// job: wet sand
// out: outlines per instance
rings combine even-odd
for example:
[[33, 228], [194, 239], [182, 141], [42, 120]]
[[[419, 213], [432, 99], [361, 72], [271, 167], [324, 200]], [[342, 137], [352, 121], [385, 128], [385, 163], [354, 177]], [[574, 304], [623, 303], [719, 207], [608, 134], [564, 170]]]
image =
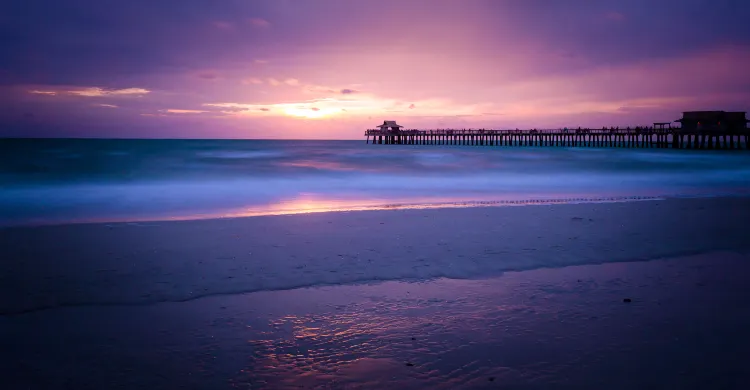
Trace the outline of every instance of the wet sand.
[[741, 197], [618, 203], [433, 210], [400, 210], [155, 223], [72, 225], [0, 229], [0, 350], [2, 389], [259, 388], [467, 389], [478, 388], [543, 389], [750, 388], [746, 365], [750, 360], [750, 244], [745, 226], [750, 216], [750, 200]]
[[423, 280], [433, 278], [478, 278], [498, 276], [507, 271], [651, 259], [720, 250], [750, 250], [746, 225], [750, 219], [750, 198], [736, 197], [612, 203], [450, 209], [371, 211], [165, 222], [64, 225], [0, 229], [0, 314], [11, 314], [64, 306], [101, 305], [126, 305], [189, 300], [212, 295], [392, 280]]
[[518, 389], [747, 389], [750, 383], [746, 365], [750, 358], [750, 317], [750, 256], [725, 252], [654, 261], [581, 266], [507, 273], [501, 277], [478, 280], [439, 279], [427, 282], [390, 282], [368, 285], [318, 287], [211, 297], [185, 302], [169, 302], [139, 306], [59, 308], [0, 319], [3, 338], [3, 389], [56, 388], [97, 389], [103, 388], [196, 389], [231, 388], [271, 389], [328, 388], [385, 389], [480, 389], [489, 388]]

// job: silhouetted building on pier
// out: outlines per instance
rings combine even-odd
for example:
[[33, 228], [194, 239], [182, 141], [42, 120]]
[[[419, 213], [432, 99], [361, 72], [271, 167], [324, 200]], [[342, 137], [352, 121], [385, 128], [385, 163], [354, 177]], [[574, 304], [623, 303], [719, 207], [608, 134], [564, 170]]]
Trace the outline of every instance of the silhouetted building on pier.
[[382, 125], [375, 126], [378, 128], [383, 131], [391, 131], [398, 132], [403, 126], [397, 124], [396, 121], [391, 121], [385, 120]]
[[683, 118], [675, 121], [681, 123], [681, 127], [683, 131], [705, 131], [720, 132], [724, 133], [729, 132], [738, 132], [746, 130], [748, 121], [746, 118], [746, 112], [709, 111], [692, 111], [690, 112], [683, 112]]

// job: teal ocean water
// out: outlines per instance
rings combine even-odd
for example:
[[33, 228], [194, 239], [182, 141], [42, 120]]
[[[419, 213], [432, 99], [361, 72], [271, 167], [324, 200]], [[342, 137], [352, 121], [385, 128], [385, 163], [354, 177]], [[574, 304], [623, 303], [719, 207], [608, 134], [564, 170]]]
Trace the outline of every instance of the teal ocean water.
[[97, 221], [121, 221], [195, 218], [401, 207], [464, 206], [494, 204], [520, 204], [540, 202], [570, 202], [638, 199], [644, 197], [746, 195], [750, 187], [750, 154], [742, 151], [691, 151], [687, 150], [444, 146], [369, 145], [361, 141], [172, 140], [49, 139], [2, 139], [0, 148], [0, 226]]

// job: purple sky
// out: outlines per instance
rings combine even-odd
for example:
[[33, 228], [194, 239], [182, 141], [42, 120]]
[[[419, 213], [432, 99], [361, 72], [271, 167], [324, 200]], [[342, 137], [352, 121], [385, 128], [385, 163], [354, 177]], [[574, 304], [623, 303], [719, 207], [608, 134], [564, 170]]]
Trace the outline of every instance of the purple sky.
[[459, 127], [514, 128], [580, 126], [630, 126], [677, 119], [683, 110], [725, 109], [750, 110], [750, 6], [746, 0], [460, 0], [22, 0], [0, 4], [0, 136], [111, 137], [288, 138], [360, 139], [364, 130], [391, 118], [411, 128]]

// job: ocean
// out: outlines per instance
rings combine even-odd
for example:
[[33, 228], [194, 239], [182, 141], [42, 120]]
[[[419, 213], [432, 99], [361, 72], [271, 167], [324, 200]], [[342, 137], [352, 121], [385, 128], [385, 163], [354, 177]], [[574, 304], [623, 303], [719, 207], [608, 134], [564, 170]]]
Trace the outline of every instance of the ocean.
[[619, 201], [667, 197], [747, 195], [750, 191], [750, 154], [739, 151], [700, 151], [657, 149], [620, 149], [531, 147], [374, 145], [359, 141], [225, 140], [22, 139], [1, 139], [0, 148], [0, 225], [5, 226], [115, 221], [138, 221], [206, 218], [394, 208], [456, 207], [550, 203]]

